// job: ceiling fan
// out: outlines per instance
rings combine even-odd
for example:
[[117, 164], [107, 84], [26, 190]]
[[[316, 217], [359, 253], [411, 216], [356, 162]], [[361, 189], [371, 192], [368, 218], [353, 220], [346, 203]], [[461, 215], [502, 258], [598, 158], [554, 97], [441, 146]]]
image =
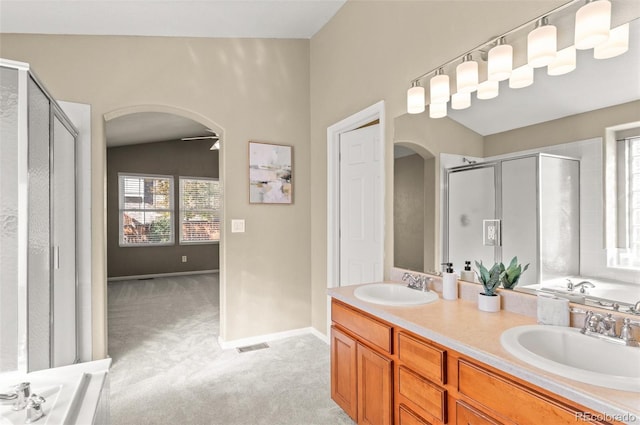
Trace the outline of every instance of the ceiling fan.
[[203, 140], [208, 139], [213, 140], [215, 141], [213, 145], [211, 146], [210, 150], [219, 150], [220, 148], [220, 142], [219, 137], [216, 132], [210, 129], [206, 129], [207, 131], [212, 133], [213, 134], [200, 136], [186, 137], [180, 139], [183, 141]]

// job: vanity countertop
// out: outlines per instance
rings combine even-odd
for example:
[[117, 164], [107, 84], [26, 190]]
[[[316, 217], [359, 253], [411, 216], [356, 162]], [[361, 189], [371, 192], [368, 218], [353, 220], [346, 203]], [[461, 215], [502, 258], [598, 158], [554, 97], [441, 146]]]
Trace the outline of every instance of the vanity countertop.
[[503, 331], [516, 326], [537, 324], [535, 318], [503, 310], [497, 313], [489, 313], [478, 310], [475, 302], [460, 299], [453, 301], [440, 299], [430, 304], [418, 306], [395, 307], [369, 303], [356, 298], [353, 293], [357, 285], [329, 289], [328, 295], [368, 313], [489, 365], [596, 411], [601, 412], [625, 423], [637, 423], [640, 418], [640, 393], [616, 390], [587, 384], [561, 377], [529, 365], [515, 357], [502, 348], [500, 337]]

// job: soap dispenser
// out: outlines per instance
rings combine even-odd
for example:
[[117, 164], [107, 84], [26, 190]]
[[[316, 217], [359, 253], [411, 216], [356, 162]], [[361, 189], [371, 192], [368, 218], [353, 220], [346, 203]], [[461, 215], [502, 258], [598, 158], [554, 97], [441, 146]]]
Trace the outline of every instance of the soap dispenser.
[[465, 264], [464, 269], [461, 273], [461, 280], [467, 281], [470, 282], [475, 282], [475, 273], [472, 271], [471, 266], [471, 261], [465, 261]]
[[458, 293], [457, 276], [454, 272], [452, 263], [442, 263], [445, 267], [445, 271], [442, 278], [443, 286], [442, 295], [444, 300], [454, 300], [458, 298]]

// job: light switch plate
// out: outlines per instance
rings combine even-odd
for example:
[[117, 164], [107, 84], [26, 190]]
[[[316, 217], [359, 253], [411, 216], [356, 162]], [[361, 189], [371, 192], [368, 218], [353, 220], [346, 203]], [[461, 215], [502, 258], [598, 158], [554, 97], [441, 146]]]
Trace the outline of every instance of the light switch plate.
[[231, 232], [234, 233], [244, 233], [245, 231], [245, 220], [243, 219], [232, 219], [231, 222]]
[[500, 220], [492, 219], [483, 220], [483, 245], [488, 246], [501, 246], [500, 224]]

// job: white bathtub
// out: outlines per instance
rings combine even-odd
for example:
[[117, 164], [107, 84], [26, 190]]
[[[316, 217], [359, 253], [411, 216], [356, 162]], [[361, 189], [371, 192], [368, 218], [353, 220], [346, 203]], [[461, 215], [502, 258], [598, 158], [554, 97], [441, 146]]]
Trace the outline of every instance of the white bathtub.
[[[108, 373], [111, 363], [111, 359], [83, 363], [29, 373], [9, 372], [0, 374], [0, 392], [5, 393], [10, 392], [16, 384], [23, 382], [30, 382], [32, 394], [37, 394], [44, 397], [47, 401], [42, 405], [45, 416], [33, 423], [37, 425], [62, 425], [109, 424], [109, 384]], [[13, 401], [0, 401], [0, 425], [21, 425], [25, 423], [26, 417], [26, 409], [16, 411], [12, 410]]]
[[[633, 305], [640, 300], [640, 285], [626, 282], [618, 282], [580, 276], [571, 276], [570, 278], [574, 285], [587, 280], [596, 286], [593, 288], [585, 288], [585, 292], [583, 295], [578, 288], [569, 293], [576, 296], [584, 296], [588, 298], [596, 297], [606, 302], [615, 302], [629, 304]], [[567, 278], [558, 278], [546, 281], [541, 284], [524, 286], [525, 289], [559, 291], [557, 292], [567, 293]]]

